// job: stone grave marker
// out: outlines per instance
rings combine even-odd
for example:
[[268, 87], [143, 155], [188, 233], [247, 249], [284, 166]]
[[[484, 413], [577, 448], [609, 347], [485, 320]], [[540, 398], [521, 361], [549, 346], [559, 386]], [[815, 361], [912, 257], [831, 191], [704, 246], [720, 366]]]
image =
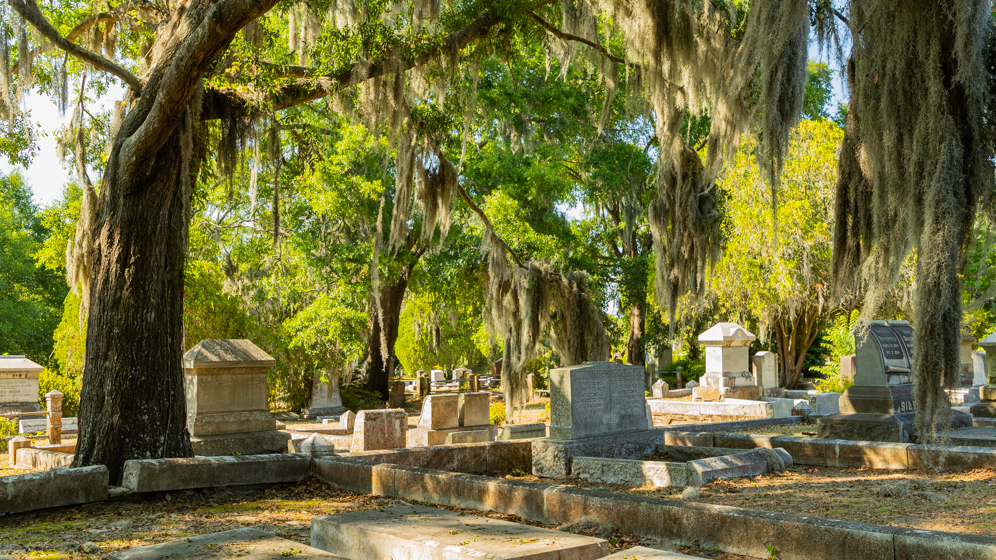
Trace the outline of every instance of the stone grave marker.
[[762, 392], [768, 389], [776, 389], [779, 387], [778, 378], [778, 353], [767, 351], [758, 351], [752, 358], [752, 368], [754, 380], [756, 385], [761, 388]]
[[987, 352], [975, 351], [972, 353], [973, 365], [973, 381], [972, 385], [979, 387], [987, 385], [988, 383], [986, 372], [987, 372]]
[[996, 418], [996, 360], [989, 362], [987, 358], [989, 353], [996, 353], [996, 333], [993, 333], [979, 341], [979, 345], [985, 352], [981, 360], [985, 365], [986, 383], [978, 389], [981, 402], [973, 405], [970, 410], [972, 416], [986, 418]]
[[351, 452], [406, 448], [408, 417], [404, 410], [396, 409], [380, 409], [378, 410], [361, 410], [356, 416], [352, 441], [350, 449]]
[[397, 380], [391, 382], [389, 392], [389, 399], [388, 403], [390, 408], [400, 408], [404, 406], [405, 400], [405, 385], [404, 381]]
[[974, 372], [972, 355], [973, 351], [973, 344], [977, 342], [977, 339], [967, 332], [961, 332], [961, 339], [960, 350], [959, 354], [961, 369], [961, 386], [966, 387], [971, 386]]
[[617, 364], [609, 362], [587, 362], [583, 364], [550, 370], [551, 408], [550, 437], [556, 440], [566, 440], [645, 430], [649, 428], [646, 416], [646, 404], [642, 366]]
[[531, 373], [527, 375], [526, 380], [526, 385], [527, 389], [528, 399], [531, 400], [535, 398], [534, 392], [537, 387], [537, 382], [536, 375]]
[[431, 376], [431, 380], [433, 384], [441, 383], [445, 383], [447, 381], [446, 376], [446, 372], [442, 370], [431, 370], [430, 374]]
[[669, 385], [662, 379], [658, 379], [653, 385], [652, 390], [652, 394], [654, 398], [666, 398], [669, 391]]
[[853, 382], [854, 376], [857, 368], [856, 365], [856, 355], [852, 354], [850, 355], [842, 356], [840, 359], [840, 369], [842, 378], [849, 381]]
[[238, 453], [245, 455], [284, 452], [291, 434], [277, 431], [276, 420], [268, 413], [266, 372], [275, 364], [275, 360], [249, 340], [219, 339], [207, 339], [200, 342], [184, 355], [184, 377], [187, 408], [187, 424], [195, 455], [208, 456], [232, 455]]
[[459, 395], [458, 404], [458, 409], [459, 425], [467, 427], [480, 426], [490, 426], [490, 394], [485, 392], [468, 392]]
[[311, 405], [301, 413], [303, 418], [311, 419], [320, 416], [330, 416], [340, 414], [345, 410], [341, 401], [339, 382], [338, 376], [326, 373], [324, 381], [322, 372], [316, 372], [313, 377]]
[[24, 356], [17, 355], [15, 356], [0, 356], [0, 412], [32, 412], [41, 410], [39, 403], [39, 375], [45, 369]]
[[468, 388], [470, 392], [479, 392], [481, 388], [480, 379], [477, 374], [470, 374], [469, 379]]
[[728, 398], [757, 400], [760, 396], [760, 389], [754, 382], [754, 377], [750, 372], [749, 345], [757, 337], [735, 323], [718, 323], [698, 336], [698, 341], [705, 346], [705, 374], [699, 378], [698, 387], [693, 389], [693, 401], [720, 401]]

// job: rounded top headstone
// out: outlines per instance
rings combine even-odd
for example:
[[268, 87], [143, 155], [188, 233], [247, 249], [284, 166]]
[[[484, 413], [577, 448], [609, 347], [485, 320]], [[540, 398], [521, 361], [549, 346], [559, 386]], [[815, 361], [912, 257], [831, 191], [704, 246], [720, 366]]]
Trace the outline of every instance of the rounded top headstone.
[[735, 323], [722, 322], [715, 325], [698, 336], [698, 341], [706, 346], [749, 346], [750, 342], [755, 340], [756, 336]]

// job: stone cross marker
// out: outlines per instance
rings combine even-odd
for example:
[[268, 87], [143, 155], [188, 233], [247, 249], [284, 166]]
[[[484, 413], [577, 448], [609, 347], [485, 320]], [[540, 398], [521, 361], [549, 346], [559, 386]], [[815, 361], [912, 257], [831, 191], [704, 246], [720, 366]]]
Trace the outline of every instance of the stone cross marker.
[[550, 370], [551, 412], [550, 439], [565, 440], [620, 433], [640, 431], [649, 429], [646, 412], [644, 369], [638, 365], [624, 365], [607, 362], [587, 362], [583, 364]]
[[31, 412], [40, 410], [39, 399], [39, 375], [44, 368], [23, 356], [0, 356], [0, 412]]
[[195, 455], [218, 455], [276, 453], [286, 450], [290, 434], [276, 431], [276, 420], [269, 414], [267, 398], [267, 371], [276, 364], [274, 359], [250, 341], [242, 339], [207, 339], [200, 342], [185, 354], [183, 358], [188, 427]]

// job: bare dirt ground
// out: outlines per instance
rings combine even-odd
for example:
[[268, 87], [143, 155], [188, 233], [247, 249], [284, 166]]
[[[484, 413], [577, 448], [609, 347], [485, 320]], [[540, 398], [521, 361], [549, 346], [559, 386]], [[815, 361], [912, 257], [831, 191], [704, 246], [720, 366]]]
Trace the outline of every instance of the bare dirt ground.
[[[0, 559], [97, 559], [122, 549], [164, 542], [258, 524], [269, 524], [278, 528], [284, 538], [306, 544], [310, 542], [310, 522], [313, 517], [389, 506], [393, 500], [348, 492], [310, 478], [300, 483], [261, 488], [226, 489], [123, 497], [105, 502], [28, 513], [0, 519]], [[612, 552], [643, 545], [721, 560], [743, 560], [749, 558], [715, 551], [665, 545], [657, 541], [597, 528], [572, 528], [577, 532], [599, 536], [609, 540]], [[524, 521], [513, 516], [489, 513], [483, 515], [519, 522]], [[536, 527], [544, 525], [525, 522]]]
[[[996, 537], [996, 470], [978, 470], [963, 472], [897, 471], [867, 469], [794, 466], [784, 473], [759, 476], [753, 479], [738, 479], [717, 481], [702, 487], [700, 496], [689, 501], [747, 508], [756, 510], [927, 530], [963, 533]], [[576, 479], [554, 482], [559, 485], [601, 489], [667, 499], [681, 499], [681, 488], [630, 488], [614, 485], [594, 484]], [[533, 476], [506, 476], [506, 478], [551, 483]]]

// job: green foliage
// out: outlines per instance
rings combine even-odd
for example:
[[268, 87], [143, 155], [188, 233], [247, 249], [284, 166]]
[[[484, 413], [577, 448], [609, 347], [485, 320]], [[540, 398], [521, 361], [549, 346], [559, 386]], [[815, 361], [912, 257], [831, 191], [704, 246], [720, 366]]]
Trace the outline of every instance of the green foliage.
[[53, 390], [57, 390], [63, 393], [62, 411], [64, 417], [73, 417], [77, 416], [82, 385], [82, 375], [65, 375], [49, 369], [45, 369], [39, 375], [39, 401], [44, 408], [45, 404], [45, 394]]
[[81, 297], [70, 291], [64, 300], [62, 317], [53, 334], [54, 346], [54, 356], [60, 372], [70, 376], [81, 376], [84, 372], [86, 348], [87, 323], [85, 319], [81, 320]]
[[808, 76], [807, 85], [804, 97], [802, 115], [803, 119], [812, 120], [828, 119], [830, 115], [829, 111], [830, 99], [832, 95], [831, 71], [826, 63], [809, 61], [808, 66]]
[[379, 409], [384, 407], [384, 402], [378, 392], [368, 390], [358, 384], [351, 384], [340, 388], [340, 394], [342, 403], [345, 408], [355, 413], [361, 410], [366, 410]]
[[674, 360], [668, 369], [671, 371], [676, 371], [680, 372], [685, 383], [692, 381], [697, 381], [705, 372], [705, 362], [704, 357], [692, 360], [686, 357], [681, 357]]
[[42, 222], [38, 209], [31, 200], [30, 190], [18, 173], [0, 177], [0, 345], [0, 352], [10, 354], [22, 354], [43, 365], [51, 365], [52, 335], [59, 320], [61, 305], [67, 289], [60, 273], [37, 266], [34, 255], [39, 252], [49, 231]]
[[17, 426], [17, 420], [5, 418], [0, 418], [0, 451], [8, 451], [8, 444], [7, 439], [18, 435]]
[[490, 404], [489, 411], [490, 425], [501, 426], [505, 424], [507, 420], [506, 407], [504, 402], [494, 402]]
[[817, 390], [821, 392], [842, 392], [853, 384], [853, 380], [844, 379], [841, 374], [840, 365], [840, 359], [855, 352], [854, 330], [858, 322], [860, 314], [859, 310], [855, 309], [848, 315], [841, 315], [832, 323], [824, 329], [824, 339], [822, 346], [827, 356], [824, 364], [813, 368], [825, 376], [825, 379], [817, 379], [815, 383]]

